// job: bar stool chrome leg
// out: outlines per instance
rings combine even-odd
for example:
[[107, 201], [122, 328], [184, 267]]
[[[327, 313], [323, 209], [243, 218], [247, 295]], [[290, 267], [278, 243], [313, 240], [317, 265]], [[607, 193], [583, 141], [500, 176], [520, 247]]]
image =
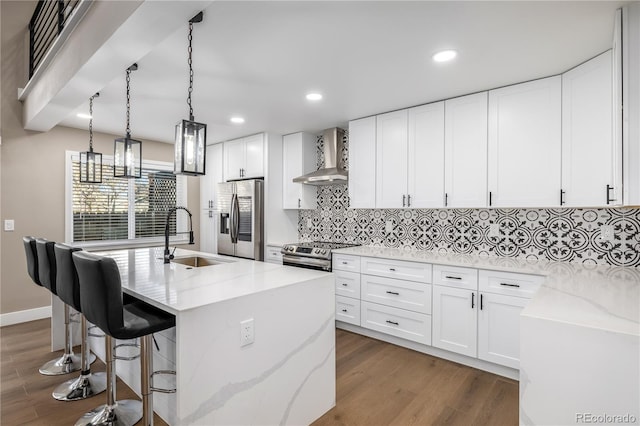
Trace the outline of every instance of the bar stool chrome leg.
[[149, 334], [141, 337], [141, 390], [143, 406], [143, 426], [153, 426], [154, 422], [153, 397], [153, 392], [170, 393], [175, 393], [177, 389], [168, 389], [158, 388], [153, 386], [153, 376], [157, 374], [175, 375], [176, 371], [165, 370], [153, 371], [153, 347], [152, 343], [153, 335]]
[[75, 424], [75, 426], [132, 426], [138, 422], [142, 417], [142, 402], [134, 400], [115, 400], [116, 386], [115, 359], [113, 355], [114, 349], [114, 342], [111, 336], [105, 334], [105, 353], [107, 372], [107, 404], [99, 406], [91, 411], [84, 414]]
[[[62, 357], [52, 360], [40, 367], [39, 372], [44, 375], [56, 375], [67, 374], [81, 369], [81, 358], [73, 353], [73, 348], [71, 336], [71, 325], [68, 305], [64, 304], [65, 336], [65, 348]], [[96, 356], [93, 356], [92, 363]]]
[[82, 352], [81, 356], [82, 366], [80, 377], [64, 382], [55, 389], [52, 394], [55, 399], [63, 401], [70, 401], [84, 399], [100, 393], [106, 390], [107, 384], [106, 374], [101, 372], [93, 374], [90, 370], [90, 355], [92, 355], [87, 341], [88, 337], [88, 331], [86, 318], [81, 314], [82, 345], [81, 343]]

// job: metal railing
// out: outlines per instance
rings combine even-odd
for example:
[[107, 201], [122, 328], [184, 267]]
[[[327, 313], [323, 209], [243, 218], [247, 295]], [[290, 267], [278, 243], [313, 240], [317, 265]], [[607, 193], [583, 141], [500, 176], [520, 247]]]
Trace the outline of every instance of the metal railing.
[[29, 26], [30, 49], [29, 52], [29, 78], [32, 77], [39, 64], [40, 64], [52, 45], [63, 30], [69, 18], [72, 14], [80, 0], [40, 0], [37, 5], [30, 21]]

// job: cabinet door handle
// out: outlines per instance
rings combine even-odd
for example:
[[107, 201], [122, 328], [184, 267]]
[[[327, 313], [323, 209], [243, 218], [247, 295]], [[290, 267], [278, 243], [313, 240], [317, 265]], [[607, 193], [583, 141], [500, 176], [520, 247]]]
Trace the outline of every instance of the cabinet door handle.
[[411, 205], [411, 197], [409, 193], [407, 196], [407, 207], [410, 207]]
[[387, 294], [398, 295], [399, 295], [399, 292], [387, 291], [386, 292]]
[[472, 293], [471, 308], [474, 309], [475, 307], [475, 293]]
[[446, 279], [463, 280], [462, 279], [461, 277], [453, 276], [445, 276]]
[[399, 323], [394, 321], [386, 320], [387, 323], [392, 324], [398, 326], [399, 324]]
[[209, 218], [212, 218], [213, 217], [213, 213], [214, 212], [210, 211], [207, 213], [209, 214]]
[[448, 203], [448, 193], [445, 193], [444, 198], [444, 206], [447, 207]]
[[402, 207], [405, 207], [406, 203], [406, 195], [403, 194], [402, 197]]
[[301, 200], [299, 197], [298, 202], [298, 208], [302, 207], [301, 206]]
[[480, 310], [483, 310], [483, 294], [480, 294]]
[[503, 286], [519, 288], [521, 286], [518, 284], [506, 283], [502, 283], [501, 281], [500, 285]]
[[561, 206], [565, 204], [564, 198], [565, 190], [564, 192], [561, 188], [560, 190], [560, 204]]
[[606, 185], [606, 204], [609, 205], [611, 201], [612, 202], [617, 200], [610, 197], [610, 192], [615, 188], [609, 185]]
[[389, 271], [394, 272], [397, 270], [394, 268], [389, 268]]
[[489, 206], [492, 206], [492, 193], [490, 190], [489, 195]]

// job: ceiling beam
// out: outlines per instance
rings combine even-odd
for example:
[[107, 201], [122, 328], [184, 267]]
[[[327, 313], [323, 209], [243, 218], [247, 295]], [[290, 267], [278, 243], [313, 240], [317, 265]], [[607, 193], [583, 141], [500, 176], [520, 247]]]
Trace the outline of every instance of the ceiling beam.
[[20, 99], [23, 103], [23, 123], [26, 130], [48, 131], [85, 102], [90, 96], [99, 91], [115, 78], [124, 75], [124, 71], [132, 64], [140, 60], [157, 45], [180, 28], [186, 26], [189, 19], [212, 3], [212, 1], [155, 1], [151, 0], [119, 2], [101, 0], [93, 3], [46, 70], [38, 74], [35, 81], [28, 82], [30, 87]]

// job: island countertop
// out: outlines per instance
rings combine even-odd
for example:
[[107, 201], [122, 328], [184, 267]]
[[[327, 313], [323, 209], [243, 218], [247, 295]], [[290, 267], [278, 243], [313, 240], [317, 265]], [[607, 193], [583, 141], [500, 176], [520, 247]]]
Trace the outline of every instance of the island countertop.
[[175, 253], [176, 260], [191, 256], [197, 256], [221, 260], [218, 265], [202, 267], [191, 267], [175, 262], [163, 264], [163, 247], [102, 251], [95, 253], [115, 259], [120, 270], [123, 291], [168, 312], [176, 314], [180, 312], [302, 282], [330, 274], [325, 272], [211, 254], [182, 249], [177, 249]]

